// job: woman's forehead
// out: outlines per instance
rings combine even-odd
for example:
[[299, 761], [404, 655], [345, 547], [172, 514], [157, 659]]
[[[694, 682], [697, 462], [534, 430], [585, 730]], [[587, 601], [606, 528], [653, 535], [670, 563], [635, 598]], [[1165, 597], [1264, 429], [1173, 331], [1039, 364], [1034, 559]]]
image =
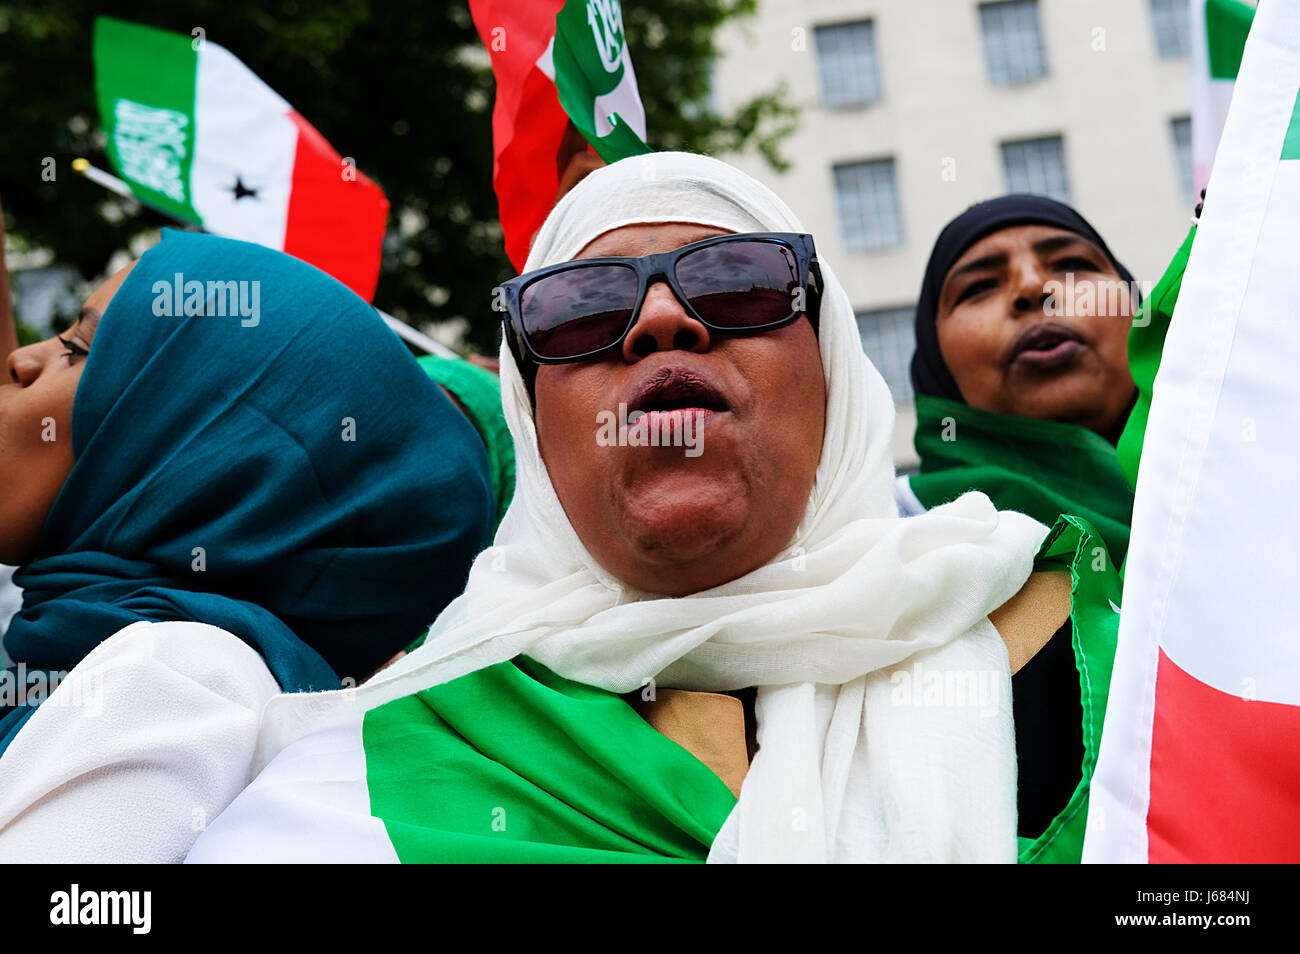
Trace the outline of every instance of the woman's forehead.
[[730, 234], [732, 230], [711, 225], [682, 222], [665, 222], [661, 223], [641, 223], [618, 227], [603, 233], [583, 247], [573, 259], [618, 256], [637, 257], [671, 250], [712, 236]]
[[949, 270], [949, 274], [959, 268], [979, 259], [999, 255], [1011, 255], [1024, 250], [1037, 251], [1051, 251], [1062, 247], [1067, 240], [1099, 250], [1089, 239], [1069, 230], [1047, 225], [1029, 224], [1000, 229], [982, 238], [967, 248]]

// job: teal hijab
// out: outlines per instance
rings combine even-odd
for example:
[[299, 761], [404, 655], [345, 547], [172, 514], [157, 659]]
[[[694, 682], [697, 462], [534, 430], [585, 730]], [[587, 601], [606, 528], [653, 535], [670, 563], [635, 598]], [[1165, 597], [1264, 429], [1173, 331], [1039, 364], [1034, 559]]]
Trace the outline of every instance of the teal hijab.
[[[473, 558], [490, 540], [496, 507], [483, 445], [474, 428], [433, 383], [369, 305], [334, 279], [298, 260], [261, 246], [205, 235], [165, 231], [163, 241], [141, 258], [102, 316], [74, 401], [71, 439], [76, 462], [44, 524], [36, 558], [15, 575], [25, 603], [5, 635], [5, 649], [29, 670], [69, 670], [103, 640], [137, 621], [189, 620], [222, 627], [255, 648], [285, 691], [322, 690], [363, 679], [411, 641], [463, 588]], [[29, 713], [31, 705], [0, 712], [0, 752]], [[231, 308], [228, 282], [234, 282], [243, 310]]]

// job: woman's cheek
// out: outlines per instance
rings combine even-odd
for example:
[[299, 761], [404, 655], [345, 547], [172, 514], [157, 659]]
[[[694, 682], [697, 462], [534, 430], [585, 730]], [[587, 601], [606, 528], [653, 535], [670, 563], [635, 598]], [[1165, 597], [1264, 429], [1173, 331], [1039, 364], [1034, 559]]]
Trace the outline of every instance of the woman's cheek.
[[1074, 294], [1065, 313], [1066, 317], [1093, 318], [1123, 323], [1126, 330], [1134, 311], [1132, 298], [1124, 282], [1117, 278], [1075, 282]]
[[973, 309], [966, 309], [961, 313], [951, 315], [939, 329], [940, 350], [962, 393], [975, 386], [978, 379], [991, 375], [998, 364], [1003, 346], [997, 321], [990, 316]]
[[[1088, 329], [1089, 340], [1095, 343], [1103, 350], [1127, 362], [1127, 341], [1132, 322], [1132, 309], [1131, 298], [1125, 292], [1107, 299], [1103, 297], [1097, 298], [1098, 306], [1089, 314]], [[1105, 294], [1104, 285], [1101, 289]]]
[[0, 446], [17, 452], [59, 459], [61, 463], [72, 459], [71, 444], [71, 425], [73, 401], [81, 374], [81, 367], [61, 369], [55, 380], [46, 384], [39, 381], [24, 391], [10, 407], [10, 413], [0, 412]]
[[33, 402], [25, 400], [20, 396], [19, 400], [7, 402], [0, 410], [0, 454], [8, 455], [31, 452], [42, 449], [42, 443], [48, 443], [48, 438], [57, 437], [59, 420], [48, 413], [48, 409], [38, 406]]
[[1087, 281], [1075, 282], [1073, 297], [1069, 300], [1067, 309], [1065, 313], [1065, 318], [1094, 318], [1098, 313], [1096, 296], [1098, 291], [1096, 283]]

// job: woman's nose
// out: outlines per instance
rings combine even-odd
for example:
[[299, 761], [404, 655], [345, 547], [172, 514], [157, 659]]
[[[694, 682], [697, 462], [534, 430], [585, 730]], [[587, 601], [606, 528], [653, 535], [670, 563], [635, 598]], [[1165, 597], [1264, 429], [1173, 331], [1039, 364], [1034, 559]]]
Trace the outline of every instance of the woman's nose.
[[709, 331], [703, 324], [689, 315], [666, 282], [658, 281], [649, 287], [637, 321], [624, 340], [623, 353], [627, 362], [634, 362], [658, 351], [679, 350], [705, 353], [710, 347]]
[[1021, 264], [1017, 270], [1017, 278], [1013, 287], [1016, 296], [1013, 302], [1013, 308], [1017, 316], [1033, 311], [1042, 311], [1046, 302], [1052, 295], [1046, 288], [1047, 276], [1038, 266], [1036, 262], [1027, 262]]
[[10, 353], [6, 362], [8, 374], [11, 380], [24, 386], [30, 385], [40, 374], [44, 367], [45, 362], [42, 357], [39, 343], [19, 348]]

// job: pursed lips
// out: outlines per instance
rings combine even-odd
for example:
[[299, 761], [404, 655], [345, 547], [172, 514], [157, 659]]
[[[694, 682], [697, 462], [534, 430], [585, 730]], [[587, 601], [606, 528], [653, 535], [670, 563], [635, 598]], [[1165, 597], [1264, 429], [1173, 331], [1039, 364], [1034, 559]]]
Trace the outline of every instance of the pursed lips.
[[1072, 362], [1087, 346], [1085, 339], [1073, 329], [1057, 321], [1044, 321], [1035, 323], [1023, 331], [1013, 344], [1008, 362], [1009, 367], [1034, 372], [1050, 372], [1062, 369]]
[[629, 414], [634, 412], [645, 413], [676, 411], [695, 409], [715, 413], [731, 411], [731, 407], [721, 388], [703, 373], [680, 364], [668, 364], [652, 371], [633, 389], [626, 402]]

